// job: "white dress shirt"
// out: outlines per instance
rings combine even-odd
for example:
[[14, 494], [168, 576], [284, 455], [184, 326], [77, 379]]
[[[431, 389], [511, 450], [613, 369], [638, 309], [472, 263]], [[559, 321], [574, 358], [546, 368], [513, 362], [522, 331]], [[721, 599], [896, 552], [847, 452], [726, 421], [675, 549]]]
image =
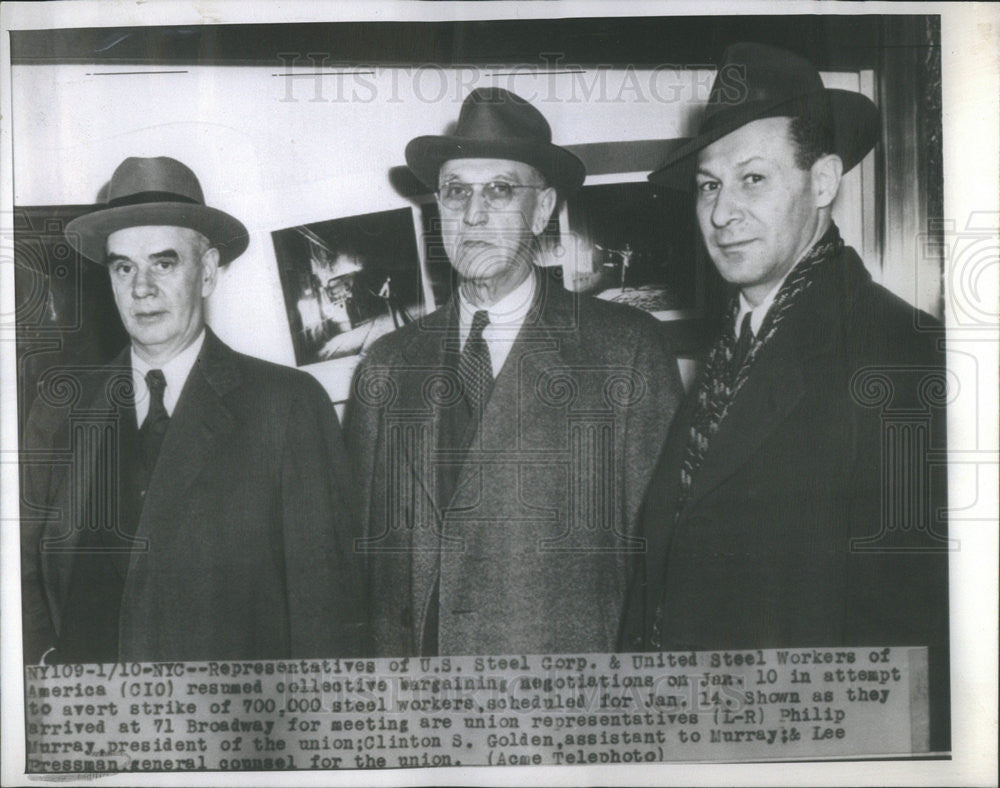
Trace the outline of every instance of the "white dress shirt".
[[739, 338], [740, 327], [745, 315], [749, 312], [751, 313], [750, 326], [755, 338], [759, 335], [761, 327], [771, 307], [776, 296], [787, 277], [794, 269], [794, 265], [767, 294], [756, 307], [749, 303], [741, 291], [739, 295], [739, 309], [735, 319], [734, 328], [737, 338]]
[[[163, 372], [166, 382], [164, 394], [164, 405], [168, 416], [172, 416], [184, 385], [196, 361], [205, 339], [204, 328], [195, 341], [159, 369]], [[132, 374], [135, 393], [135, 405], [138, 427], [142, 425], [149, 411], [150, 397], [148, 386], [145, 379], [148, 371], [154, 368], [140, 358], [133, 347], [131, 351]]]
[[[494, 380], [498, 377], [528, 313], [532, 308], [537, 288], [536, 276], [532, 273], [511, 292], [492, 305], [485, 308], [489, 315], [490, 322], [483, 331], [483, 337], [489, 349]], [[473, 306], [459, 293], [459, 330], [460, 342], [463, 349], [470, 332], [474, 314], [482, 308]]]

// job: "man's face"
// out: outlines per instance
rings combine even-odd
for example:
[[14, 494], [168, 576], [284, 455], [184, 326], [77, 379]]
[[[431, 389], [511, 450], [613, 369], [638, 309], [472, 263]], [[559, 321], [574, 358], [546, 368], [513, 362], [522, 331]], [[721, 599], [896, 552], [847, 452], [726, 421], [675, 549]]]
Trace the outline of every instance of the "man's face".
[[192, 229], [170, 226], [141, 226], [118, 230], [107, 238], [107, 261], [116, 304], [126, 329], [138, 353], [148, 362], [165, 363], [186, 347], [198, 336], [204, 325], [203, 298], [210, 294], [215, 284], [218, 259], [217, 251], [209, 248], [203, 236]]
[[701, 151], [698, 158], [696, 209], [699, 225], [710, 256], [723, 278], [739, 287], [748, 301], [756, 305], [781, 280], [812, 242], [819, 223], [819, 212], [813, 193], [811, 172], [799, 169], [795, 162], [796, 149], [788, 134], [789, 118], [779, 117], [756, 120], [725, 136]]
[[[517, 277], [521, 270], [527, 271], [531, 262], [531, 250], [534, 238], [543, 231], [551, 216], [556, 201], [554, 189], [545, 187], [543, 178], [536, 169], [522, 162], [498, 159], [454, 159], [443, 163], [439, 176], [439, 191], [443, 194], [450, 185], [452, 192], [458, 192], [458, 184], [474, 184], [472, 194], [464, 206], [449, 206], [444, 196], [439, 197], [444, 245], [452, 265], [463, 279], [469, 281], [482, 281]], [[482, 184], [505, 184], [512, 188], [509, 202], [504, 205], [497, 204], [495, 196], [507, 190], [506, 186], [491, 188]], [[492, 194], [494, 198], [493, 205], [488, 204]]]

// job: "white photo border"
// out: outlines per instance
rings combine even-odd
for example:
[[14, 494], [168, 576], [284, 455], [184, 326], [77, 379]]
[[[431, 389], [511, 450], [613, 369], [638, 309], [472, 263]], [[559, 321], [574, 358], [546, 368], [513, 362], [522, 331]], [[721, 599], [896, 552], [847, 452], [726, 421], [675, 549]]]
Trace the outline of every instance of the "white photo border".
[[[997, 523], [996, 452], [998, 447], [996, 261], [980, 285], [988, 289], [976, 308], [983, 317], [977, 327], [956, 325], [953, 312], [947, 313], [950, 351], [974, 357], [980, 376], [962, 383], [976, 387], [980, 419], [971, 422], [968, 413], [952, 413], [949, 420], [950, 444], [978, 472], [950, 478], [951, 501], [969, 500], [972, 483], [976, 518], [953, 520], [949, 532], [962, 546], [951, 558], [953, 758], [939, 761], [865, 761], [764, 764], [659, 764], [653, 767], [545, 767], [517, 771], [484, 768], [346, 773], [201, 773], [189, 775], [131, 774], [100, 778], [105, 785], [239, 785], [248, 783], [275, 785], [446, 785], [461, 784], [504, 785], [512, 781], [553, 785], [606, 784], [636, 785], [783, 784], [817, 785], [836, 784], [965, 785], [996, 784], [997, 744]], [[112, 2], [5, 3], [2, 9], [0, 108], [0, 170], [3, 174], [0, 236], [6, 233], [13, 204], [11, 112], [10, 29], [272, 22], [342, 21], [451, 21], [594, 16], [731, 15], [735, 7], [717, 0], [672, 3], [624, 2], [612, 5], [587, 2], [402, 3], [330, 4], [299, 2]], [[795, 1], [786, 3], [743, 2], [739, 14], [941, 14], [944, 188], [945, 217], [955, 233], [975, 233], [995, 243], [1000, 217], [997, 119], [1000, 115], [1000, 9], [985, 3], [820, 3]], [[24, 775], [23, 673], [21, 669], [16, 378], [13, 334], [0, 325], [2, 446], [0, 450], [2, 597], [2, 784], [37, 784], [42, 778]], [[12, 323], [14, 314], [13, 271], [6, 242], [0, 251], [0, 320]], [[972, 295], [962, 291], [965, 259], [953, 259], [945, 275], [946, 303], [963, 305]], [[86, 780], [59, 780], [61, 784], [91, 784]]]

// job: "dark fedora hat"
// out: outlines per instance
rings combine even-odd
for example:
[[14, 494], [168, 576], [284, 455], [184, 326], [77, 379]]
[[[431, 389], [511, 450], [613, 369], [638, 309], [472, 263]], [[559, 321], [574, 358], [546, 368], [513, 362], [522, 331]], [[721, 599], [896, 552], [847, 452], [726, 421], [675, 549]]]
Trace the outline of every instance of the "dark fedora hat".
[[408, 166], [421, 181], [432, 189], [437, 189], [440, 168], [446, 160], [467, 158], [492, 158], [518, 161], [534, 166], [563, 197], [577, 190], [582, 184], [586, 174], [583, 162], [567, 150], [552, 144], [550, 126], [541, 113], [524, 99], [504, 89], [492, 87], [474, 89], [463, 102], [454, 135], [420, 136], [410, 141], [404, 151]]
[[245, 251], [249, 242], [247, 229], [240, 221], [222, 211], [206, 206], [199, 182], [192, 170], [177, 160], [167, 157], [142, 158], [130, 157], [119, 165], [108, 184], [107, 206], [73, 220], [67, 226], [65, 232], [68, 242], [80, 253], [93, 261], [104, 263], [107, 236], [118, 230], [142, 225], [164, 225], [190, 228], [203, 234], [220, 253], [220, 265], [226, 265]]
[[697, 152], [756, 119], [804, 114], [809, 117], [827, 119], [833, 131], [833, 151], [842, 159], [845, 172], [851, 169], [872, 149], [880, 133], [879, 110], [868, 98], [857, 92], [825, 88], [817, 70], [809, 61], [789, 51], [757, 43], [739, 43], [728, 46], [723, 55], [696, 136], [676, 149], [649, 177], [650, 181], [677, 189], [691, 189]]

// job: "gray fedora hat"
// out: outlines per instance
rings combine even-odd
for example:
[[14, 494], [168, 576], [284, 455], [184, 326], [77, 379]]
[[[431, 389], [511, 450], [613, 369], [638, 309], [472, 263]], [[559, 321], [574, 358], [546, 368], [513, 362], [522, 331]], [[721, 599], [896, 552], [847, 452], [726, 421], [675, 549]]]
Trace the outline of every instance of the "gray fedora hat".
[[149, 225], [186, 227], [201, 232], [220, 253], [220, 265], [226, 265], [245, 251], [249, 242], [247, 229], [241, 222], [223, 211], [206, 206], [199, 182], [192, 170], [182, 163], [170, 157], [139, 158], [130, 156], [116, 169], [108, 185], [107, 206], [75, 219], [68, 224], [65, 231], [68, 242], [84, 256], [95, 262], [103, 263], [106, 255], [106, 239], [112, 232], [130, 227]]
[[468, 158], [492, 158], [518, 161], [534, 166], [563, 197], [582, 186], [586, 173], [583, 162], [567, 150], [551, 143], [551, 127], [541, 113], [523, 98], [503, 88], [476, 88], [464, 99], [454, 134], [417, 137], [409, 142], [405, 150], [406, 162], [415, 175], [431, 189], [437, 189], [440, 167], [446, 160]]
[[804, 114], [829, 119], [833, 133], [833, 151], [842, 159], [845, 173], [856, 165], [874, 146], [880, 133], [879, 111], [872, 101], [858, 92], [825, 88], [817, 70], [809, 61], [787, 50], [756, 43], [737, 43], [725, 50], [695, 137], [673, 151], [660, 167], [648, 176], [651, 181], [674, 189], [691, 189], [698, 152], [709, 145], [752, 121], [765, 118]]

